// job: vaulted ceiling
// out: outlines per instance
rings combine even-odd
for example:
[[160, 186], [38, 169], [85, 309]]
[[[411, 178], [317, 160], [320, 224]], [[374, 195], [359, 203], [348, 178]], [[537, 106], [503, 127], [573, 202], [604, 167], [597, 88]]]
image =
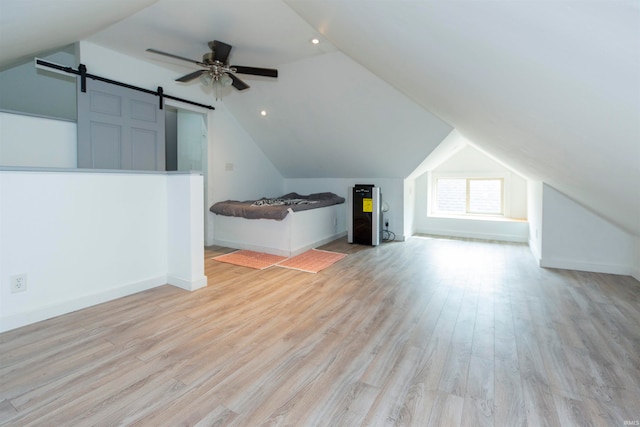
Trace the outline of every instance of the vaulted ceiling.
[[[595, 212], [636, 235], [640, 235], [640, 3], [634, 0], [598, 2], [536, 1], [461, 1], [219, 0], [94, 0], [87, 2], [64, 0], [0, 0], [0, 65], [81, 39], [166, 67], [180, 76], [195, 69], [186, 63], [152, 55], [144, 51], [151, 47], [199, 60], [212, 38], [232, 44], [231, 63], [280, 69], [278, 80], [246, 77], [251, 89], [242, 93], [228, 92], [222, 101], [285, 177], [407, 177], [453, 128], [487, 152], [534, 180], [543, 180]], [[314, 36], [320, 39], [318, 46], [309, 43]]]

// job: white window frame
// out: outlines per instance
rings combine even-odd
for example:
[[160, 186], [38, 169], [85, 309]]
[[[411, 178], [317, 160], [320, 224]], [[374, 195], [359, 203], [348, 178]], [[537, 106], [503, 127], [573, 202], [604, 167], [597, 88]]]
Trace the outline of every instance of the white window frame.
[[[466, 178], [466, 214], [474, 215], [493, 216], [504, 216], [505, 209], [505, 205], [504, 178]], [[500, 211], [487, 213], [483, 212], [476, 212], [471, 210], [471, 204], [470, 200], [471, 196], [470, 192], [471, 182], [474, 181], [484, 181], [483, 180], [500, 181]]]
[[[433, 172], [431, 176], [430, 194], [431, 194], [428, 214], [432, 216], [445, 217], [485, 218], [503, 218], [508, 217], [508, 205], [507, 201], [508, 193], [508, 187], [509, 183], [507, 177], [502, 174], [480, 174], [438, 173]], [[469, 182], [475, 180], [500, 180], [501, 184], [501, 213], [490, 213], [474, 212], [470, 211], [470, 205]], [[438, 203], [437, 186], [438, 179], [460, 179], [466, 181], [466, 208], [464, 213], [458, 213], [442, 211], [437, 210]]]

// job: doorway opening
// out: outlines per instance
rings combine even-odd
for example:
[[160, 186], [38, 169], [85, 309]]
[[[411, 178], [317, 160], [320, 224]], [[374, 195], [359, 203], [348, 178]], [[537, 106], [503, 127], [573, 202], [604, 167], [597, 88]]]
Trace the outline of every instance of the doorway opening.
[[208, 142], [207, 113], [183, 108], [177, 105], [171, 105], [167, 102], [165, 106], [165, 127], [166, 171], [196, 171], [202, 173], [204, 184], [204, 238], [206, 243], [209, 229], [207, 218], [208, 206], [207, 202], [208, 188]]

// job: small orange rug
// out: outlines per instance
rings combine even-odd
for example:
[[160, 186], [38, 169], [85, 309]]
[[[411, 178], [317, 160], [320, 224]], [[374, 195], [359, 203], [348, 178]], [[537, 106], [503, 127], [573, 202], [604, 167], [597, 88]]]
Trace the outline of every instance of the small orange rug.
[[274, 265], [281, 261], [287, 259], [287, 257], [264, 253], [247, 250], [240, 250], [231, 253], [213, 257], [214, 260], [231, 264], [262, 270]]
[[301, 254], [278, 263], [277, 266], [287, 268], [298, 270], [311, 273], [316, 273], [330, 266], [348, 255], [345, 254], [320, 250], [312, 249]]

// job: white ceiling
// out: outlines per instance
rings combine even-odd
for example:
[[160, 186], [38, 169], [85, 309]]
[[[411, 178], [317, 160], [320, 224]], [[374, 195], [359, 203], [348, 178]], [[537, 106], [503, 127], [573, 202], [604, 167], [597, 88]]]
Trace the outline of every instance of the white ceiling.
[[66, 46], [91, 35], [109, 25], [129, 16], [158, 0], [92, 0], [88, 1], [72, 0], [0, 0], [0, 69], [24, 59], [31, 59], [34, 54]]
[[[465, 1], [215, 0], [128, 0], [124, 1], [0, 0], [0, 65], [80, 38], [164, 66], [180, 76], [194, 69], [187, 64], [148, 54], [145, 49], [151, 47], [199, 60], [209, 40], [218, 39], [233, 45], [232, 64], [279, 68], [279, 79], [246, 77], [250, 91], [226, 94], [223, 102], [285, 177], [407, 177], [453, 128], [481, 148], [530, 178], [543, 180], [626, 230], [640, 234], [640, 2], [629, 0], [587, 2], [549, 1]], [[313, 36], [322, 39], [318, 46], [308, 43]], [[262, 108], [269, 110], [266, 118], [257, 114]]]

